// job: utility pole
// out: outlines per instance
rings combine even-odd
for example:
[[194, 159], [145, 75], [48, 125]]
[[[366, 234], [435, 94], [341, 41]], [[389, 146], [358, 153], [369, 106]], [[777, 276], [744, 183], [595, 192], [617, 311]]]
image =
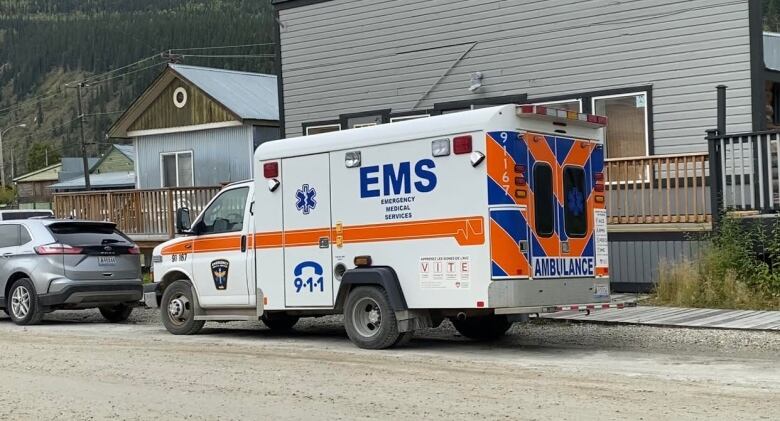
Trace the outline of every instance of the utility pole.
[[10, 127], [4, 130], [0, 130], [0, 185], [2, 186], [2, 190], [6, 188], [5, 164], [3, 153], [3, 149], [2, 136], [7, 132], [15, 128], [25, 128], [28, 126], [24, 123], [14, 126]]
[[85, 187], [86, 192], [87, 191], [91, 190], [89, 167], [87, 153], [87, 147], [84, 132], [84, 117], [82, 109], [82, 99], [81, 88], [85, 86], [85, 82], [79, 82], [77, 86], [78, 111], [79, 115], [80, 125], [81, 147]]
[[12, 145], [11, 150], [11, 180], [15, 179], [16, 171], [15, 150], [15, 149]]
[[49, 166], [48, 153], [48, 147], [49, 146], [45, 147], [45, 166], [47, 167]]

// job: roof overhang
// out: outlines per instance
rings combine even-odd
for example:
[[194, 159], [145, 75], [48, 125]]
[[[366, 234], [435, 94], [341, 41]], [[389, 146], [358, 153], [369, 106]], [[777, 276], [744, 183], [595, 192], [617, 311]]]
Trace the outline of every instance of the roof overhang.
[[276, 9], [281, 10], [294, 8], [332, 1], [330, 0], [272, 0], [272, 4]]

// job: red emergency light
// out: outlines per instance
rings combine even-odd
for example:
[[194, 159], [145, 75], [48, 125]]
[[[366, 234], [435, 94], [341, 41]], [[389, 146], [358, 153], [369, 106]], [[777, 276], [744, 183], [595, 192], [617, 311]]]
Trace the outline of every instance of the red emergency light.
[[453, 150], [454, 154], [466, 154], [472, 152], [472, 135], [464, 135], [462, 136], [458, 136], [453, 139]]
[[276, 162], [268, 162], [263, 165], [263, 170], [265, 179], [266, 178], [274, 178], [278, 177], [279, 173], [278, 163]]

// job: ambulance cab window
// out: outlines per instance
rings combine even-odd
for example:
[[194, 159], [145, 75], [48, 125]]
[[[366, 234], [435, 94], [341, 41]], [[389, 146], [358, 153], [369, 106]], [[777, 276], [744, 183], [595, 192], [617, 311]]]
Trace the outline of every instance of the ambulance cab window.
[[587, 198], [585, 190], [585, 172], [583, 168], [570, 166], [564, 168], [563, 175], [564, 199], [564, 221], [566, 234], [570, 237], [585, 237], [587, 230]]
[[243, 187], [230, 190], [223, 192], [206, 210], [203, 215], [203, 219], [198, 223], [198, 234], [209, 234], [235, 232], [243, 231], [244, 216], [248, 193], [249, 188]]
[[554, 228], [554, 213], [553, 190], [553, 175], [551, 167], [545, 163], [538, 163], [534, 166], [533, 173], [533, 189], [534, 193], [535, 225], [537, 235], [544, 237], [549, 237], [553, 234]]

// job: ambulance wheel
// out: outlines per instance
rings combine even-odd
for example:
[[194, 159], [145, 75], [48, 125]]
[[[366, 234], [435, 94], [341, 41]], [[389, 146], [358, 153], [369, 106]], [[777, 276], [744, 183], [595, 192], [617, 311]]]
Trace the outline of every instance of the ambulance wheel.
[[411, 333], [400, 333], [394, 311], [391, 307], [387, 293], [384, 289], [377, 287], [362, 286], [351, 290], [345, 304], [344, 317], [346, 331], [351, 341], [360, 348], [369, 349], [386, 349], [400, 344], [411, 337]]
[[163, 324], [170, 333], [177, 335], [190, 335], [198, 333], [204, 327], [205, 321], [199, 320], [195, 320], [195, 311], [191, 285], [184, 281], [175, 281], [166, 289], [163, 295], [161, 305], [161, 316]]
[[291, 316], [287, 314], [283, 313], [264, 313], [261, 319], [263, 322], [270, 330], [275, 331], [283, 332], [291, 330], [298, 321], [299, 317], [295, 316]]
[[456, 330], [463, 336], [472, 340], [487, 341], [491, 341], [496, 340], [504, 336], [512, 324], [505, 316], [494, 315], [487, 316], [468, 318], [464, 320], [459, 320], [455, 318], [450, 319]]

